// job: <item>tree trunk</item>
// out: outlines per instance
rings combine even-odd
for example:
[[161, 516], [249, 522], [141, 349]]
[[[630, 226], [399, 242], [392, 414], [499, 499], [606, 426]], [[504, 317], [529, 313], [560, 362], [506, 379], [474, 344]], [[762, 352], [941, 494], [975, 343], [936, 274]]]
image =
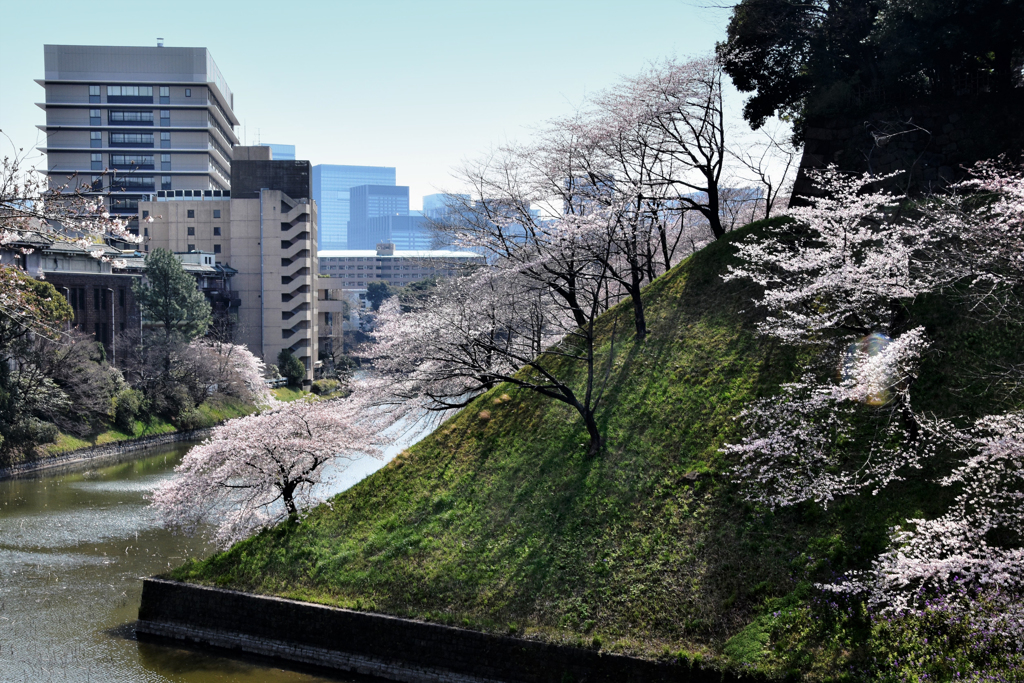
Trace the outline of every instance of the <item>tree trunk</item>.
[[659, 228], [659, 241], [665, 265], [666, 272], [671, 270], [670, 255], [667, 241], [668, 239], [667, 231], [663, 223]]
[[721, 222], [720, 211], [720, 205], [717, 186], [712, 186], [709, 182], [708, 195], [708, 207], [706, 211], [702, 211], [709, 222], [715, 240], [719, 240], [725, 235], [725, 231]]
[[633, 305], [636, 335], [638, 340], [646, 339], [647, 331], [644, 308], [644, 304], [642, 298], [642, 288], [640, 278], [637, 269], [633, 268], [631, 278], [632, 282], [629, 291]]
[[592, 412], [588, 410], [583, 412], [584, 421], [590, 438], [587, 454], [588, 459], [594, 458], [600, 454], [602, 446], [602, 441], [599, 428]]
[[294, 496], [295, 484], [290, 482], [283, 487], [282, 492], [282, 497], [290, 518], [299, 515], [295, 504], [293, 494]]

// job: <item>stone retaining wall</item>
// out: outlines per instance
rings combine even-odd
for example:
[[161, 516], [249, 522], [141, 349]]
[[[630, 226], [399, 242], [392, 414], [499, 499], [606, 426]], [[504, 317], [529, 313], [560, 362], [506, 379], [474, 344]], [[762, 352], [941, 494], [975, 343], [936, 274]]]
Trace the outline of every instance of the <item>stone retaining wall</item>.
[[643, 683], [719, 682], [753, 680], [719, 672], [503, 636], [405, 619], [151, 578], [145, 580], [136, 631], [139, 636], [176, 639], [408, 683]]
[[23, 463], [0, 469], [0, 480], [14, 478], [30, 474], [37, 471], [55, 468], [71, 468], [87, 464], [114, 464], [132, 459], [135, 452], [161, 445], [186, 441], [196, 441], [206, 438], [212, 430], [205, 428], [180, 432], [173, 432], [78, 449], [55, 457]]

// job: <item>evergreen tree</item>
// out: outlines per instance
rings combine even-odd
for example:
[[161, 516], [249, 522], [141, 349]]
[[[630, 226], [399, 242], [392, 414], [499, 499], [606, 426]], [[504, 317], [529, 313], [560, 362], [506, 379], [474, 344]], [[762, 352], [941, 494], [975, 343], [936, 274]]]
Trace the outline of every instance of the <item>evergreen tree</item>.
[[303, 381], [306, 377], [306, 370], [302, 362], [288, 349], [282, 349], [278, 356], [278, 364], [281, 375], [289, 380], [289, 384], [295, 386], [301, 386]]
[[136, 283], [133, 288], [137, 300], [146, 318], [162, 324], [167, 338], [176, 333], [188, 340], [204, 335], [212, 319], [210, 304], [199, 290], [194, 278], [185, 271], [180, 261], [168, 250], [159, 248], [152, 251], [145, 259], [146, 269], [145, 283]]

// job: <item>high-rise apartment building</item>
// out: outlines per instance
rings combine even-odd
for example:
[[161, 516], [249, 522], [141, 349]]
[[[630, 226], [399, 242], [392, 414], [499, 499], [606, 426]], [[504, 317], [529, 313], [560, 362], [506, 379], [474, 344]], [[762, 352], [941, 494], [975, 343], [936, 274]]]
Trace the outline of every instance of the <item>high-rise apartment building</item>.
[[45, 77], [37, 82], [45, 88], [45, 101], [38, 105], [46, 111], [44, 151], [47, 155], [47, 172], [51, 186], [102, 193], [112, 214], [137, 214], [139, 202], [158, 192], [172, 192], [178, 196], [222, 196], [230, 190], [232, 147], [239, 142], [232, 128], [239, 123], [233, 111], [233, 94], [206, 48], [45, 45], [44, 50]]
[[348, 249], [348, 223], [351, 217], [350, 210], [350, 188], [362, 185], [396, 185], [396, 169], [391, 167], [335, 165], [322, 164], [313, 167], [313, 195], [319, 209], [320, 231], [320, 248], [341, 249]]
[[312, 379], [317, 356], [317, 207], [311, 199], [311, 167], [308, 161], [270, 160], [270, 150], [265, 147], [236, 147], [230, 197], [192, 197], [165, 196], [140, 205], [141, 216], [155, 219], [144, 225], [149, 245], [177, 252], [212, 252], [215, 262], [236, 271], [231, 280], [232, 295], [236, 297], [234, 338], [268, 363], [276, 363], [280, 350], [288, 348], [307, 368], [307, 385]]

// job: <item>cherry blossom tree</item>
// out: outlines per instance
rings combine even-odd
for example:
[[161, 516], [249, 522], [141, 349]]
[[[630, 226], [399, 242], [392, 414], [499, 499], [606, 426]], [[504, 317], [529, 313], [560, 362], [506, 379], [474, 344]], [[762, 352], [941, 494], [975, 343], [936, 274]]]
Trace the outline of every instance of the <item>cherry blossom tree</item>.
[[[31, 253], [32, 248], [24, 246], [24, 242], [30, 233], [42, 233], [51, 239], [68, 242], [87, 250], [95, 257], [102, 260], [110, 260], [98, 245], [107, 236], [129, 243], [138, 243], [142, 239], [128, 231], [126, 221], [113, 217], [103, 209], [102, 202], [97, 198], [88, 194], [92, 189], [72, 178], [66, 186], [51, 187], [46, 176], [28, 165], [25, 154], [4, 157], [0, 165], [0, 248], [7, 247], [23, 254]], [[40, 313], [31, 299], [21, 295], [25, 289], [19, 285], [19, 274], [12, 272], [13, 265], [0, 264], [0, 303], [8, 313], [17, 310], [22, 315], [36, 316]], [[34, 324], [45, 325], [60, 324], [59, 320], [40, 320]], [[115, 259], [114, 266], [124, 266], [123, 261]]]
[[899, 318], [900, 303], [933, 289], [941, 276], [913, 255], [929, 248], [938, 238], [926, 223], [906, 219], [898, 208], [904, 197], [862, 190], [888, 177], [850, 177], [832, 166], [815, 174], [815, 181], [825, 196], [811, 199], [809, 206], [790, 208], [791, 224], [766, 228], [765, 238], [751, 237], [738, 244], [739, 266], [730, 267], [726, 280], [747, 278], [764, 287], [764, 294], [756, 303], [767, 308], [768, 316], [758, 327], [764, 333], [788, 343], [824, 343], [836, 336], [862, 336], [878, 331], [890, 334]]
[[208, 439], [191, 450], [176, 468], [176, 477], [162, 485], [153, 495], [152, 502], [169, 528], [192, 534], [204, 523], [216, 523], [215, 541], [223, 549], [260, 530], [296, 516], [313, 504], [313, 487], [322, 480], [325, 465], [365, 456], [382, 457], [380, 446], [385, 442], [373, 410], [356, 401], [337, 399], [328, 401], [301, 400], [277, 406], [271, 411], [230, 420], [216, 427]]
[[[891, 342], [883, 336], [881, 344], [853, 344], [844, 361], [844, 379], [838, 383], [822, 379], [810, 369], [800, 381], [782, 385], [781, 394], [756, 401], [738, 416], [750, 432], [740, 442], [726, 445], [722, 451], [738, 458], [734, 473], [749, 499], [772, 508], [811, 500], [826, 507], [834, 499], [868, 489], [876, 494], [884, 486], [904, 478], [909, 470], [921, 468], [921, 462], [934, 455], [937, 443], [912, 410], [909, 390], [917, 373], [919, 357], [928, 347], [923, 328], [917, 327]], [[857, 428], [856, 417], [869, 426]]]
[[247, 346], [203, 338], [192, 340], [190, 347], [207, 357], [212, 363], [212, 378], [218, 385], [218, 389], [225, 393], [238, 395], [260, 406], [269, 406], [275, 402], [275, 398], [268, 388], [264, 380], [266, 369], [264, 362], [249, 351]]
[[922, 207], [928, 225], [940, 238], [927, 256], [934, 262], [934, 271], [943, 274], [947, 283], [969, 282], [971, 286], [958, 288], [962, 295], [968, 298], [972, 311], [981, 319], [998, 319], [1018, 325], [1024, 313], [1024, 303], [1020, 296], [1020, 285], [1024, 280], [1024, 185], [1024, 171], [1000, 160], [979, 162], [972, 169], [969, 178], [952, 186], [949, 193], [936, 197]]
[[778, 121], [774, 127], [762, 126], [759, 130], [739, 141], [731, 144], [728, 150], [729, 155], [740, 165], [735, 177], [742, 182], [753, 182], [763, 190], [763, 197], [757, 201], [763, 205], [763, 214], [759, 218], [770, 218], [784, 196], [788, 196], [793, 180], [792, 175], [796, 170], [800, 156], [800, 149], [786, 139], [786, 135]]
[[698, 211], [707, 221], [716, 240], [726, 233], [721, 221], [719, 186], [727, 157], [727, 129], [722, 88], [723, 68], [714, 56], [685, 61], [669, 60], [653, 65], [636, 79], [648, 110], [650, 126], [657, 132], [653, 142], [663, 160], [655, 169], [661, 168], [658, 180], [671, 190], [680, 208]]
[[[875, 560], [870, 570], [852, 573], [822, 589], [862, 595], [876, 614], [906, 614], [940, 604], [952, 616], [1024, 643], [1024, 553], [1013, 540], [1024, 536], [1024, 480], [1021, 467], [1024, 454], [1024, 419], [1019, 412], [982, 417], [968, 429], [915, 414], [910, 398], [920, 359], [930, 346], [921, 327], [910, 329], [901, 305], [919, 294], [941, 290], [966, 297], [983, 316], [1019, 324], [1021, 312], [1013, 291], [1020, 284], [1021, 218], [1024, 214], [1024, 181], [1021, 174], [985, 162], [975, 169], [975, 178], [953, 187], [951, 194], [919, 203], [913, 219], [901, 214], [898, 198], [861, 191], [876, 178], [847, 179], [829, 168], [820, 177], [827, 195], [791, 212], [794, 223], [740, 244], [741, 263], [728, 277], [749, 277], [766, 288], [759, 302], [769, 311], [760, 331], [789, 343], [819, 345], [826, 365], [840, 366], [842, 379], [837, 382], [810, 367], [803, 380], [782, 386], [782, 395], [753, 403], [741, 417], [750, 431], [744, 439], [723, 449], [739, 462], [734, 471], [748, 498], [772, 507], [810, 500], [826, 505], [836, 497], [867, 489], [875, 492], [941, 452], [961, 458], [940, 484], [959, 488], [953, 505], [936, 519], [911, 519], [893, 530], [890, 547]], [[853, 417], [874, 422], [875, 429], [856, 431]]]
[[18, 240], [24, 232], [44, 232], [49, 238], [71, 242], [96, 254], [97, 258], [103, 258], [101, 249], [95, 249], [97, 242], [108, 236], [129, 243], [139, 243], [142, 239], [128, 230], [126, 220], [114, 217], [104, 210], [101, 200], [93, 194], [91, 185], [72, 177], [65, 186], [51, 186], [46, 176], [27, 165], [25, 155], [6, 156], [0, 164], [0, 245]]
[[[595, 415], [599, 402], [596, 369], [594, 327], [603, 306], [600, 271], [577, 271], [575, 311], [546, 284], [535, 279], [535, 273], [544, 271], [540, 265], [521, 270], [503, 262], [469, 275], [441, 282], [433, 294], [418, 308], [406, 311], [394, 300], [383, 304], [375, 332], [376, 342], [366, 350], [382, 380], [377, 385], [385, 392], [378, 402], [416, 404], [427, 410], [442, 411], [464, 406], [488, 389], [504, 381], [569, 405], [580, 415], [589, 435], [588, 455], [595, 456], [601, 449], [601, 435]], [[564, 378], [566, 363], [582, 368], [582, 387]], [[584, 315], [584, 326], [576, 326], [577, 315]]]
[[[1024, 413], [983, 416], [968, 430], [958, 430], [948, 424], [941, 425], [949, 446], [967, 455], [959, 466], [940, 481], [944, 486], [957, 486], [961, 491], [948, 511], [936, 519], [910, 519], [893, 530], [890, 548], [876, 559], [868, 572], [851, 572], [842, 582], [822, 586], [831, 591], [864, 594], [871, 606], [881, 614], [895, 614], [924, 609], [927, 601], [939, 596], [953, 615], [974, 621], [979, 629], [1009, 634], [1024, 643], [1024, 548], [1000, 544], [998, 537], [1024, 538]], [[979, 599], [990, 603], [984, 614], [975, 608]]]

